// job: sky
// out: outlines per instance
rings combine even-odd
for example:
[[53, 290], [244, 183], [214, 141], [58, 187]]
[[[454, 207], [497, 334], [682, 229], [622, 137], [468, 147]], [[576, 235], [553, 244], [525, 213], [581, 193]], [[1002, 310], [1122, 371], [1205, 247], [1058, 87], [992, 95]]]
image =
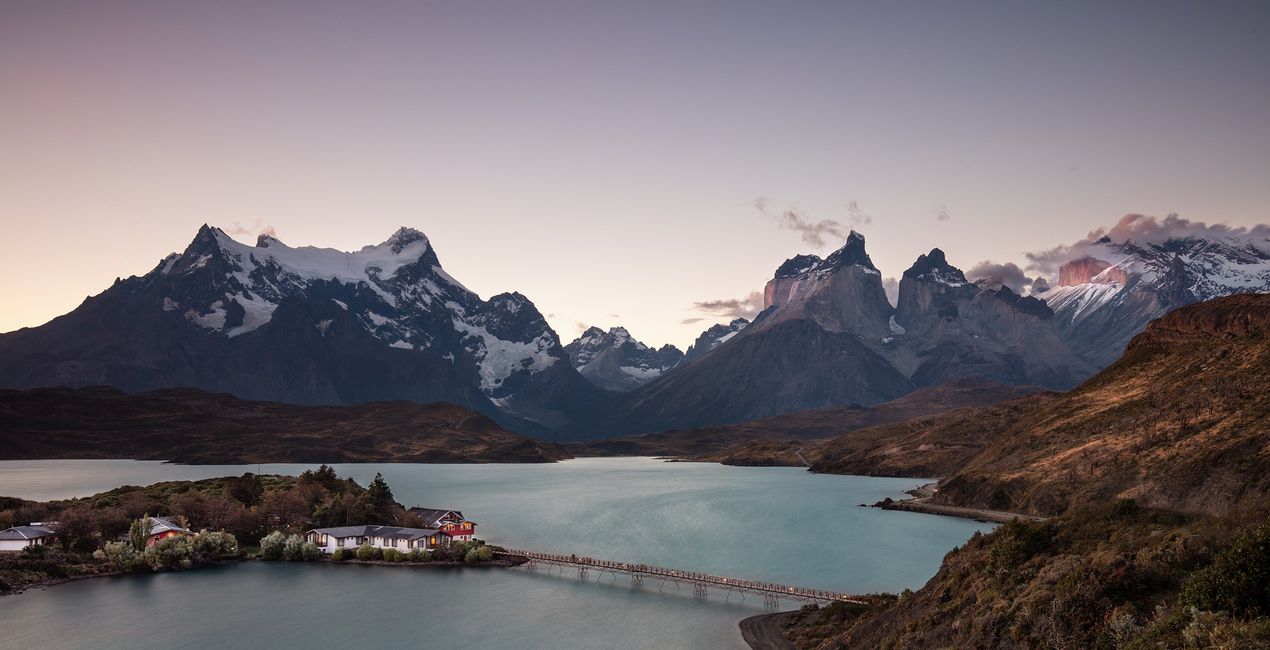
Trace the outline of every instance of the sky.
[[187, 245], [203, 222], [219, 226], [245, 242], [269, 228], [285, 243], [352, 250], [382, 241], [403, 224], [427, 232], [448, 272], [482, 296], [517, 290], [532, 300], [566, 342], [587, 325], [624, 325], [644, 343], [687, 345], [709, 324], [730, 318], [788, 256], [834, 251], [849, 228], [859, 229], [884, 277], [898, 277], [918, 255], [938, 246], [963, 270], [987, 261], [1028, 265], [1028, 254], [1071, 243], [1132, 213], [1247, 229], [1270, 220], [1270, 2], [1076, 2], [534, 2], [47, 2], [0, 4], [0, 332], [40, 324]]

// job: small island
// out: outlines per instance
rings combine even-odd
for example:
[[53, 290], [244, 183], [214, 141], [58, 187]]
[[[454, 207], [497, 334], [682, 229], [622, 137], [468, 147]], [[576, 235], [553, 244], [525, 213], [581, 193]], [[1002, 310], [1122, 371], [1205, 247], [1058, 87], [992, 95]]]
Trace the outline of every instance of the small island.
[[193, 481], [170, 481], [142, 487], [126, 486], [84, 498], [39, 502], [0, 496], [0, 576], [0, 594], [16, 593], [28, 588], [102, 576], [184, 570], [242, 560], [312, 561], [443, 566], [515, 566], [516, 559], [495, 558], [496, 549], [475, 536], [477, 524], [455, 509], [401, 505], [380, 474], [365, 488], [350, 478], [340, 479], [332, 467], [324, 466], [293, 476], [247, 474]]

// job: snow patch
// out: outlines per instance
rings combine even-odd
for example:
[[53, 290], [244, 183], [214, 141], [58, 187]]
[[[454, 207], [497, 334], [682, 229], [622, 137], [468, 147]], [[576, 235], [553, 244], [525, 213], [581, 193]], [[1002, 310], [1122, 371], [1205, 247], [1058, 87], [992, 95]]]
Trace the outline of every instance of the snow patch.
[[517, 371], [523, 369], [532, 374], [550, 367], [557, 359], [549, 354], [554, 342], [547, 330], [529, 342], [519, 342], [503, 340], [488, 332], [486, 328], [473, 325], [456, 318], [452, 320], [454, 329], [469, 338], [475, 338], [481, 341], [483, 347], [474, 354], [477, 361], [482, 390], [490, 391], [499, 388], [507, 378]]
[[257, 329], [270, 321], [277, 305], [253, 294], [249, 293], [243, 297], [235, 298], [235, 302], [242, 306], [244, 310], [243, 323], [226, 331], [226, 335], [231, 338]]

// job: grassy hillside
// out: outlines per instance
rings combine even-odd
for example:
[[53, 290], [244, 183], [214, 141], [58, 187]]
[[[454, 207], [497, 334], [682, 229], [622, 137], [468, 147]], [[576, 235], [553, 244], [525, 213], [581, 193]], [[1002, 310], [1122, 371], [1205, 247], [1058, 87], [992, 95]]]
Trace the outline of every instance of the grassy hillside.
[[59, 458], [119, 458], [160, 459], [186, 463], [339, 462], [549, 462], [569, 457], [558, 445], [528, 439], [504, 429], [490, 419], [467, 408], [449, 404], [422, 404], [402, 401], [340, 406], [306, 406], [237, 399], [233, 396], [190, 389], [171, 389], [131, 395], [107, 387], [77, 389], [0, 390], [0, 459]]

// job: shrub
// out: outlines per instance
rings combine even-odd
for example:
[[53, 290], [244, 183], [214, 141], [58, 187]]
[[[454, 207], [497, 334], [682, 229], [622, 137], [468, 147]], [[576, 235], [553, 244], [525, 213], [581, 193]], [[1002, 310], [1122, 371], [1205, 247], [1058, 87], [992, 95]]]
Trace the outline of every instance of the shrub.
[[493, 549], [487, 545], [482, 545], [477, 548], [478, 560], [482, 562], [487, 562], [493, 560]]
[[128, 542], [109, 542], [93, 553], [94, 558], [105, 563], [110, 570], [132, 573], [139, 571], [144, 567], [140, 556]]
[[302, 549], [302, 559], [306, 561], [315, 561], [321, 558], [322, 552], [320, 548], [313, 542], [304, 542]]
[[345, 549], [341, 548], [338, 548], [331, 553], [331, 559], [335, 561], [342, 561], [347, 559]]
[[1197, 572], [1181, 591], [1181, 601], [1198, 609], [1213, 612], [1226, 612], [1238, 617], [1252, 617], [1270, 614], [1270, 521], [1238, 537], [1231, 545], [1217, 554], [1212, 564]]
[[285, 560], [292, 561], [304, 560], [304, 540], [298, 534], [292, 534], [287, 537], [284, 544], [283, 555]]
[[479, 551], [476, 549], [470, 549], [465, 555], [463, 559], [464, 563], [474, 563], [479, 561]]
[[280, 560], [284, 558], [284, 554], [287, 537], [281, 531], [275, 531], [261, 539], [260, 546], [262, 559], [269, 560]]
[[373, 547], [368, 544], [363, 544], [355, 550], [356, 559], [366, 561], [379, 559], [381, 557], [379, 549]]
[[420, 563], [427, 562], [431, 559], [429, 552], [423, 549], [413, 549], [407, 555], [407, 560], [411, 562]]
[[402, 559], [402, 553], [395, 548], [382, 549], [382, 560], [390, 562], [400, 562]]

